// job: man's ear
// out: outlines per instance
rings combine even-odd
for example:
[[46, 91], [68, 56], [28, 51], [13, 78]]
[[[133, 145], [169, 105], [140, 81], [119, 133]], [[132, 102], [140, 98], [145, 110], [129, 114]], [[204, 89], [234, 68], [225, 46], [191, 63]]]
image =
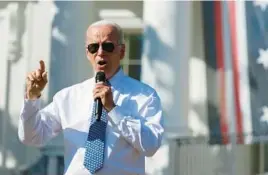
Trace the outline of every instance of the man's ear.
[[123, 44], [119, 47], [121, 47], [120, 50], [120, 59], [122, 60], [124, 58], [125, 54], [125, 44]]
[[87, 59], [89, 60], [90, 58], [90, 54], [88, 50], [86, 49], [85, 51]]

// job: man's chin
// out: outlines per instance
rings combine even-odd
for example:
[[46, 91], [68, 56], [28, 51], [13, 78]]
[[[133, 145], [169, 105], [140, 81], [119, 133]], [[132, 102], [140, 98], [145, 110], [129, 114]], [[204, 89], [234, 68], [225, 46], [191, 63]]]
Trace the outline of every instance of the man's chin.
[[98, 66], [96, 69], [97, 72], [102, 71], [102, 72], [106, 72], [106, 68], [107, 70], [106, 66]]

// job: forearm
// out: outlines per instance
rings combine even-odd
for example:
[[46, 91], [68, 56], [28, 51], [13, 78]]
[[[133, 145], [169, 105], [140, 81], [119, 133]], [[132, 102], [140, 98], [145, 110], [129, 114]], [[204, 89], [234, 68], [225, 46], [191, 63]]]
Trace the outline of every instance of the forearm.
[[19, 123], [18, 132], [19, 138], [24, 144], [31, 145], [42, 145], [41, 141], [39, 140], [42, 140], [37, 138], [40, 137], [40, 126], [37, 125], [39, 124], [38, 121], [40, 120], [40, 116], [38, 116], [38, 112], [40, 109], [40, 100], [25, 100], [24, 103], [22, 110], [19, 117]]
[[163, 132], [163, 129], [161, 123], [161, 118], [162, 112], [160, 111], [156, 115], [152, 116], [156, 119], [155, 121], [151, 120], [149, 121], [145, 118], [137, 116], [131, 116], [125, 111], [121, 108], [117, 106], [109, 113], [111, 115], [111, 119], [110, 119], [113, 126], [123, 137], [129, 143], [136, 149], [141, 153], [149, 157], [149, 156], [153, 156], [156, 151], [157, 151], [161, 144]]
[[51, 108], [51, 105], [42, 110], [39, 109], [41, 109], [40, 104], [40, 100], [25, 100], [24, 105], [20, 114], [19, 119], [19, 123], [18, 132], [19, 138], [24, 144], [37, 146], [41, 146], [45, 144], [48, 140], [56, 134], [55, 129], [53, 131], [53, 127], [56, 128], [60, 128], [55, 126], [58, 124], [50, 118], [48, 111], [47, 113], [45, 109]]

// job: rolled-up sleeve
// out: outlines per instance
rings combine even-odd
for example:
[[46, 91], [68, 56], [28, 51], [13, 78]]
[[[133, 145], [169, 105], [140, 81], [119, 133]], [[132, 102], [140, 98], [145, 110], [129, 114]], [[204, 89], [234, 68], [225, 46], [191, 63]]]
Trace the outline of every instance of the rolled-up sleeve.
[[163, 120], [161, 103], [160, 99], [155, 91], [145, 100], [140, 109], [139, 116], [132, 116], [131, 112], [127, 110], [120, 106], [117, 106], [111, 110], [108, 114], [113, 127], [118, 130], [121, 135], [136, 149], [141, 153], [148, 157], [153, 156], [158, 149], [161, 145], [164, 130], [163, 125]]
[[62, 129], [59, 114], [58, 115], [57, 97], [54, 96], [53, 101], [48, 105], [45, 108], [41, 109], [41, 101], [40, 99], [34, 100], [30, 100], [24, 99], [23, 104], [23, 106], [21, 110], [19, 118], [18, 135], [21, 142], [28, 145], [37, 146], [42, 146], [47, 143], [50, 139], [57, 135]]

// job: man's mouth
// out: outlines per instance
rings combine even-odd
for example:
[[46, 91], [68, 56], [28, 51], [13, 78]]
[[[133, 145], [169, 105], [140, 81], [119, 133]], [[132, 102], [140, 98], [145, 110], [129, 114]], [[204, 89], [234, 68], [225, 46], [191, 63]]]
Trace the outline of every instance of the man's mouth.
[[96, 63], [101, 66], [108, 64], [107, 63], [107, 62], [103, 60], [101, 60]]

